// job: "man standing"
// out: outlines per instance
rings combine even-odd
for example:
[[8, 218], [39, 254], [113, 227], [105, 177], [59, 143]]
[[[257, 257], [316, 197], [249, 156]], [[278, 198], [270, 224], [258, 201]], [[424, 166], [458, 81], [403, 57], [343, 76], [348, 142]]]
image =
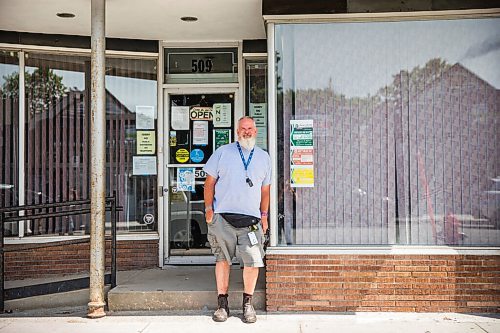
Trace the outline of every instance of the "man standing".
[[207, 174], [204, 190], [205, 215], [208, 226], [208, 238], [213, 252], [216, 257], [216, 265], [215, 270], [218, 298], [218, 307], [213, 316], [213, 320], [219, 322], [226, 321], [229, 315], [228, 294], [230, 267], [232, 259], [238, 250], [244, 265], [243, 272], [244, 291], [243, 298], [243, 320], [248, 323], [254, 323], [257, 319], [252, 303], [252, 297], [256, 284], [259, 272], [259, 267], [264, 267], [263, 234], [268, 230], [268, 213], [270, 193], [271, 173], [271, 163], [269, 155], [263, 150], [255, 145], [257, 130], [254, 119], [250, 117], [242, 117], [238, 122], [237, 132], [238, 138], [237, 142], [225, 145], [217, 149], [205, 165], [204, 170]]

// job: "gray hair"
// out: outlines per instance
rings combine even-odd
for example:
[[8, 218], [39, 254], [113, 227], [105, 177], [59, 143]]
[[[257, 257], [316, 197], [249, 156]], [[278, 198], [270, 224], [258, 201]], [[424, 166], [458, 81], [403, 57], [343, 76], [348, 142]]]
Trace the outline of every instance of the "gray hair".
[[250, 116], [244, 116], [240, 118], [239, 117], [238, 124], [238, 128], [239, 126], [241, 121], [245, 119], [249, 119], [252, 120], [253, 123], [256, 128], [256, 124], [254, 118]]

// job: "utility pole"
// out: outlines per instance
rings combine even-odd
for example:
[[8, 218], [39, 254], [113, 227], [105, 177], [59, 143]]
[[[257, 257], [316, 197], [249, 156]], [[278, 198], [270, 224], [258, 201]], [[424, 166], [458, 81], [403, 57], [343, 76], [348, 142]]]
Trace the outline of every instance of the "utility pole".
[[91, 119], [90, 123], [91, 131], [91, 172], [90, 191], [91, 195], [90, 248], [90, 299], [88, 305], [88, 318], [99, 318], [106, 315], [104, 308], [106, 304], [104, 300], [105, 262], [105, 176], [105, 169], [106, 115], [105, 102], [105, 0], [91, 0]]

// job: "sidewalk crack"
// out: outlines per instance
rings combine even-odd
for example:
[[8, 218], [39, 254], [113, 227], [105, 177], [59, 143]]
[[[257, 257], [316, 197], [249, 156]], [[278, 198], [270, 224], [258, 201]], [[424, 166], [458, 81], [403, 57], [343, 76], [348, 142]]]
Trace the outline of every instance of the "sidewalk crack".
[[151, 324], [151, 322], [150, 322], [148, 323], [147, 323], [145, 327], [142, 329], [137, 332], [139, 333], [143, 333]]
[[480, 329], [486, 333], [490, 333], [488, 331], [481, 327], [478, 323], [473, 323], [480, 328]]

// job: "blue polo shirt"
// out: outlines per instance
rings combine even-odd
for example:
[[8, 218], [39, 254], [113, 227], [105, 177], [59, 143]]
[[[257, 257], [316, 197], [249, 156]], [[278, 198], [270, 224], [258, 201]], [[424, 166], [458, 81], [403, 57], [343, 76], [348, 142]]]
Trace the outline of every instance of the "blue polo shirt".
[[[268, 153], [255, 145], [253, 156], [248, 167], [248, 178], [250, 178], [253, 184], [251, 188], [246, 182], [246, 177], [245, 168], [237, 146], [235, 142], [229, 144], [219, 147], [212, 155], [204, 166], [204, 171], [217, 180], [215, 187], [214, 204], [214, 213], [235, 213], [244, 214], [260, 218], [261, 186], [271, 184], [271, 162]], [[241, 147], [245, 160], [247, 161], [251, 151]]]

